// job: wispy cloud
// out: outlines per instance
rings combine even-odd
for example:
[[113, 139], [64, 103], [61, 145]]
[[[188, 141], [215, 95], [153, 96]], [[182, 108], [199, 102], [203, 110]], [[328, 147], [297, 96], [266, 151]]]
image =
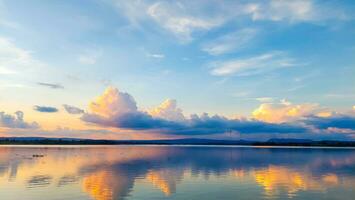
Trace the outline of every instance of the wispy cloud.
[[221, 25], [221, 21], [218, 19], [208, 18], [195, 15], [195, 16], [191, 15], [185, 11], [189, 8], [186, 8], [184, 4], [178, 3], [157, 2], [148, 7], [147, 13], [150, 17], [154, 19], [155, 22], [161, 25], [161, 26], [175, 34], [176, 36], [184, 41], [190, 41], [192, 38], [191, 34], [195, 31], [202, 30], [208, 30], [214, 27]]
[[38, 85], [48, 87], [52, 89], [64, 89], [64, 86], [63, 86], [59, 84], [49, 83], [41, 82], [37, 82]]
[[[314, 0], [299, 0], [295, 1], [277, 0], [271, 0], [267, 1], [258, 1], [250, 3], [246, 6], [246, 10], [248, 14], [250, 14], [253, 20], [261, 20], [282, 21], [286, 21], [295, 23], [298, 22], [313, 22], [325, 20], [330, 19], [336, 19], [343, 20], [347, 18], [345, 12], [335, 5], [331, 6], [330, 4], [322, 4]], [[333, 11], [329, 12], [330, 8]]]
[[254, 39], [257, 34], [258, 31], [255, 29], [246, 28], [244, 29], [229, 33], [203, 45], [202, 50], [210, 54], [211, 55], [219, 55], [223, 54], [228, 53], [242, 49], [248, 46], [250, 46], [251, 41]]
[[256, 56], [247, 58], [236, 59], [230, 60], [211, 63], [211, 66], [214, 68], [209, 72], [213, 75], [218, 76], [223, 76], [236, 75], [243, 76], [252, 75], [256, 74], [271, 71], [280, 68], [289, 67], [297, 65], [302, 65], [296, 63], [294, 59], [290, 57], [284, 52], [279, 51], [271, 52]]
[[13, 41], [7, 38], [3, 37], [0, 36], [0, 74], [5, 74], [9, 75], [18, 73], [19, 71], [23, 72], [25, 70], [29, 70], [29, 67], [40, 66], [38, 65], [43, 65], [43, 64], [33, 58], [30, 51], [25, 50], [16, 46]]
[[147, 57], [151, 58], [160, 59], [166, 58], [165, 57], [165, 55], [164, 54], [154, 53], [147, 53]]
[[103, 51], [102, 50], [98, 50], [90, 49], [92, 50], [87, 50], [83, 53], [78, 56], [78, 62], [82, 64], [89, 65], [91, 65], [96, 64], [97, 60], [103, 55]]
[[47, 113], [53, 113], [58, 112], [58, 109], [54, 107], [46, 106], [41, 106], [35, 105], [33, 108], [35, 111]]
[[[132, 1], [108, 0], [112, 5], [118, 9], [119, 13], [128, 19], [132, 26], [142, 30], [151, 26], [151, 22], [153, 22], [163, 29], [173, 34], [181, 41], [186, 43], [192, 41], [195, 33], [208, 31], [221, 26], [229, 22], [248, 20], [259, 21], [267, 21], [293, 23], [304, 22], [313, 23], [326, 21], [330, 19], [335, 20], [346, 20], [349, 14], [345, 10], [338, 6], [328, 2], [327, 4], [318, 2], [315, 0], [299, 0], [295, 1], [275, 0], [269, 0], [265, 1], [261, 0], [249, 1], [187, 1], [156, 1], [146, 0]], [[217, 54], [221, 50], [215, 50], [211, 49], [210, 52]]]
[[259, 98], [254, 98], [258, 101], [264, 103], [268, 103], [273, 101], [274, 99], [271, 97], [257, 97]]

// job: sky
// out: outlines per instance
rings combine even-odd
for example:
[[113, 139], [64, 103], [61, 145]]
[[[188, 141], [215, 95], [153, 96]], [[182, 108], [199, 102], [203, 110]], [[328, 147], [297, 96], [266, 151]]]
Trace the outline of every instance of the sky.
[[88, 0], [84, 1], [0, 0], [0, 136], [31, 136], [118, 139], [206, 138], [223, 139], [242, 139], [265, 140], [271, 138], [295, 138], [355, 140], [355, 13], [355, 2], [351, 0], [334, 1], [298, 0], [293, 1], [279, 0], [224, 1], [218, 0], [171, 1], [139, 0], [126, 1], [116, 0]]

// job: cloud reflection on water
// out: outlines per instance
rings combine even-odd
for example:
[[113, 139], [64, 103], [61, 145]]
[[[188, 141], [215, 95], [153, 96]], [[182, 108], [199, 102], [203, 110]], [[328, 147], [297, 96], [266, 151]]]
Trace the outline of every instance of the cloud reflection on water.
[[[105, 147], [66, 147], [62, 148], [52, 147], [46, 148], [0, 147], [0, 192], [1, 185], [14, 183], [26, 186], [29, 190], [39, 190], [44, 191], [51, 187], [57, 188], [72, 185], [76, 186], [86, 194], [97, 200], [118, 200], [135, 194], [140, 186], [145, 184], [145, 193], [153, 195], [155, 190], [160, 190], [160, 194], [164, 196], [179, 195], [185, 184], [190, 181], [200, 184], [213, 183], [234, 185], [236, 190], [240, 185], [252, 184], [261, 189], [266, 197], [296, 196], [301, 191], [305, 192], [312, 191], [325, 192], [331, 188], [355, 188], [355, 150], [341, 149], [253, 148], [207, 147], [148, 146], [107, 146]], [[43, 158], [32, 158], [31, 154], [44, 154]], [[21, 191], [25, 188], [16, 188]], [[205, 177], [199, 180], [198, 177]]]

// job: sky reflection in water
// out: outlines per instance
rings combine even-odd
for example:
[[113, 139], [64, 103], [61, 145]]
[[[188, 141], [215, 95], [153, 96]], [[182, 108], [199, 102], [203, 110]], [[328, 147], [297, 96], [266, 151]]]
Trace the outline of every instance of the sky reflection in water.
[[[109, 146], [75, 147], [71, 146], [59, 147], [26, 147], [2, 146], [0, 150], [0, 199], [12, 200], [19, 199], [87, 199], [106, 200], [129, 199], [273, 199], [352, 199], [355, 195], [355, 149], [325, 149], [271, 148], [227, 147], [157, 146]], [[45, 157], [33, 157], [33, 154], [43, 154]]]

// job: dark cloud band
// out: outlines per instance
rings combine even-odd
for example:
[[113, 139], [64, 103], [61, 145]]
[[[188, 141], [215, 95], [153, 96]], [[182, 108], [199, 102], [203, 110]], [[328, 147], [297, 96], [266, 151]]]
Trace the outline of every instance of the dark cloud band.
[[64, 86], [63, 86], [59, 84], [48, 83], [42, 82], [37, 82], [38, 85], [48, 87], [52, 89], [64, 89]]
[[54, 107], [44, 106], [40, 106], [36, 105], [32, 108], [35, 110], [39, 112], [49, 113], [53, 113], [58, 112], [58, 109]]

